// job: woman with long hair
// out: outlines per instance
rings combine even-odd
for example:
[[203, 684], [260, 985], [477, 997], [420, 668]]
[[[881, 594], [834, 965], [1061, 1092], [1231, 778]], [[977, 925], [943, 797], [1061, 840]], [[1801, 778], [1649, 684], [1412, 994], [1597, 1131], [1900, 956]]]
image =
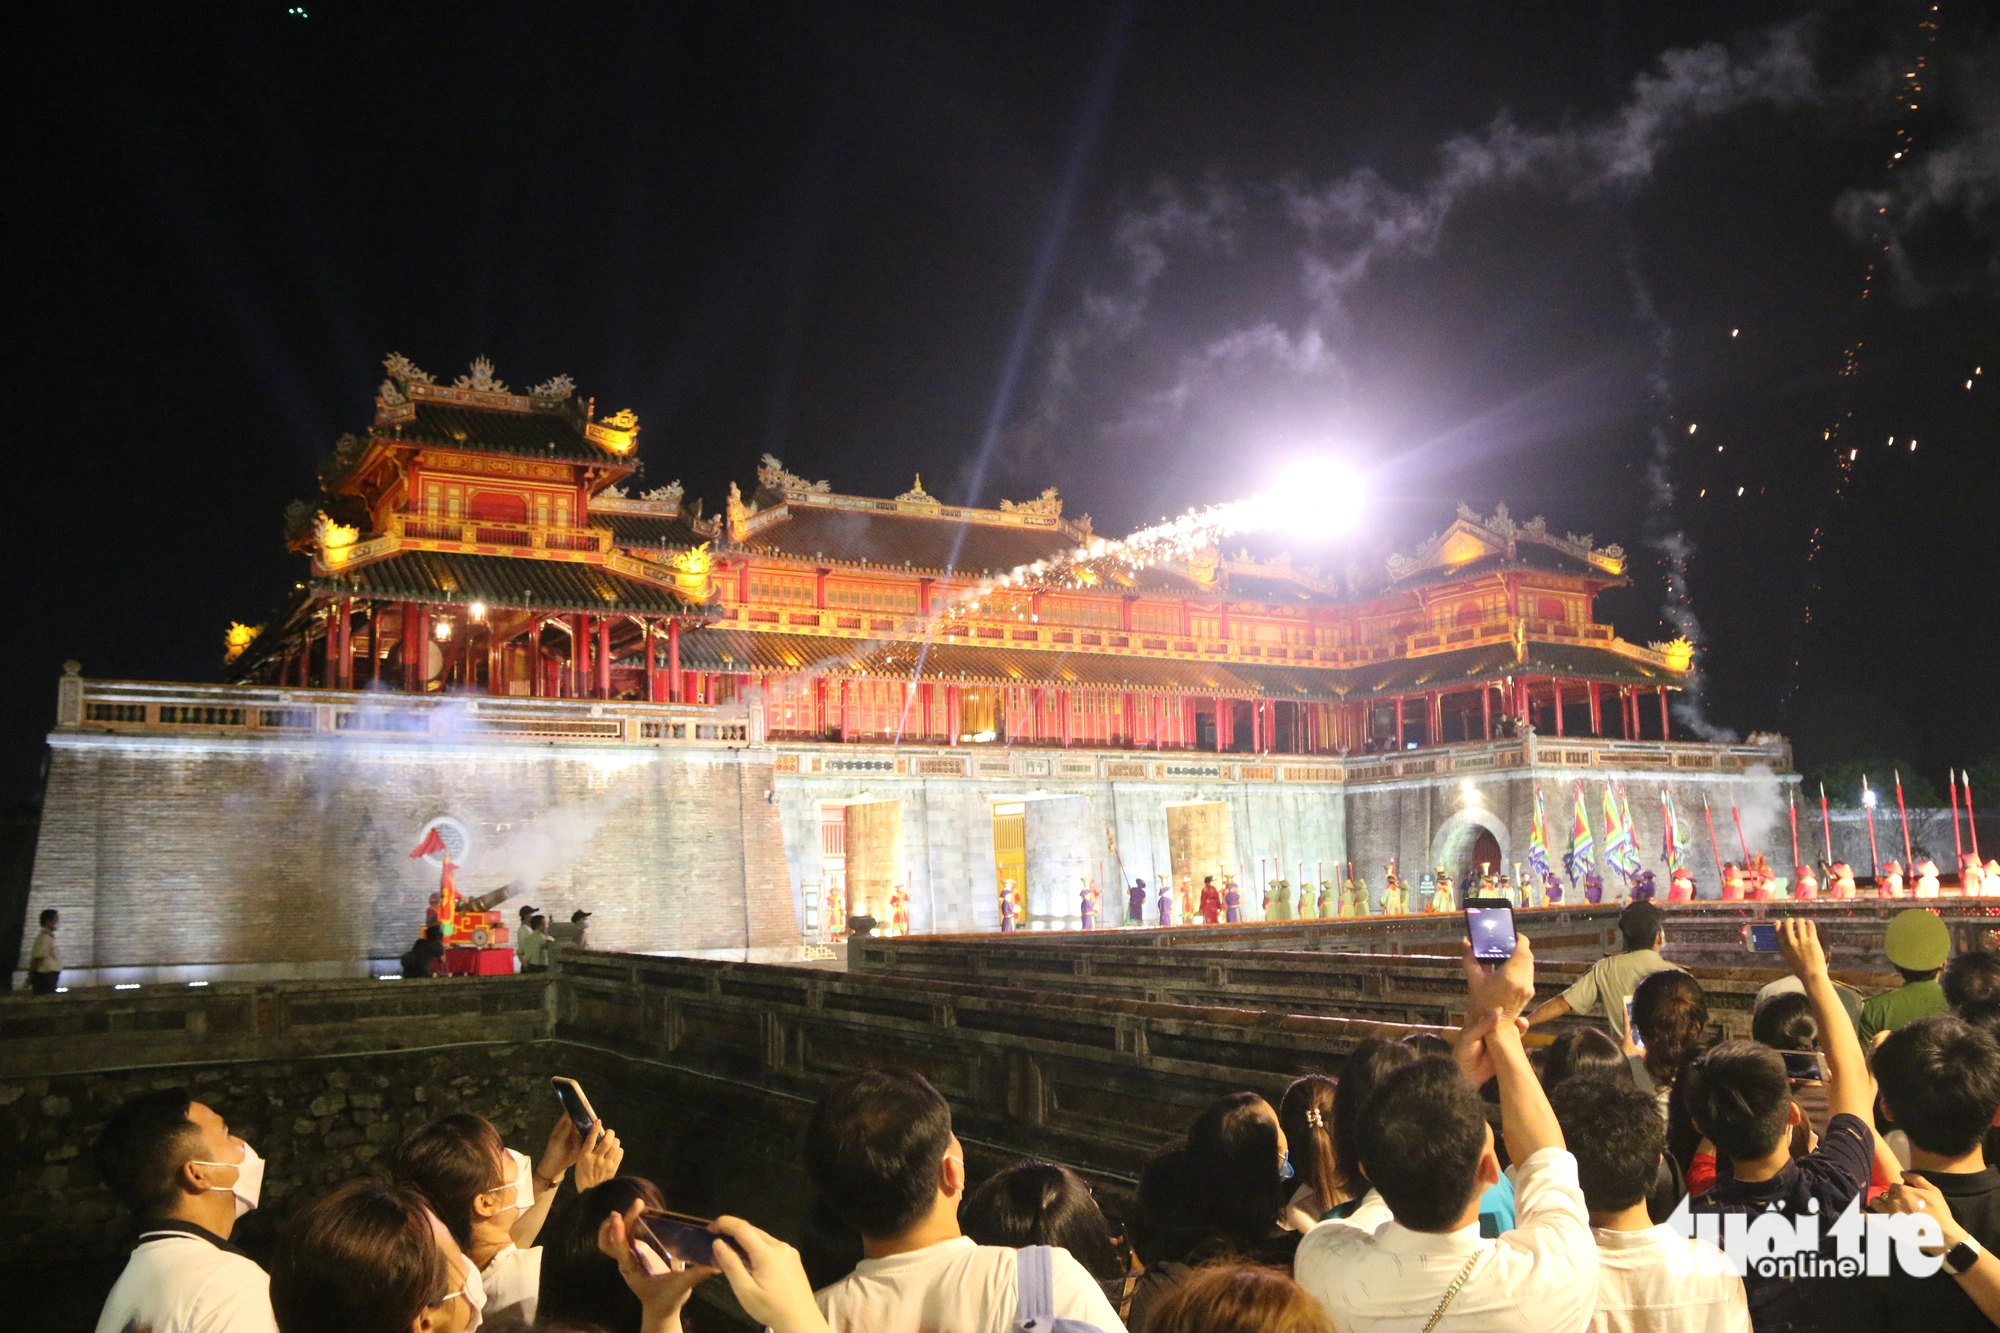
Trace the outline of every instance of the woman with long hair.
[[1273, 1107], [1255, 1092], [1238, 1092], [1215, 1100], [1198, 1116], [1188, 1130], [1184, 1171], [1188, 1217], [1201, 1236], [1194, 1251], [1195, 1261], [1229, 1256], [1288, 1266], [1300, 1236], [1279, 1226], [1279, 1213], [1292, 1189], [1286, 1138]]
[[1335, 1080], [1320, 1074], [1308, 1074], [1291, 1082], [1279, 1103], [1278, 1116], [1289, 1148], [1297, 1187], [1283, 1209], [1280, 1220], [1288, 1229], [1302, 1234], [1318, 1222], [1324, 1212], [1339, 1200], [1332, 1120], [1338, 1085]]

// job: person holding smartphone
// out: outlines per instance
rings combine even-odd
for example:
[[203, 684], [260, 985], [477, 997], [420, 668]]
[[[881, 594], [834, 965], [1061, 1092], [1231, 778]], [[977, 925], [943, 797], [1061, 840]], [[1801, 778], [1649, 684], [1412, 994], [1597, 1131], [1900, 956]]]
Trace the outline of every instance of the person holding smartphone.
[[1663, 913], [1649, 901], [1628, 903], [1618, 919], [1623, 951], [1599, 960], [1588, 972], [1561, 995], [1542, 1003], [1527, 1017], [1530, 1028], [1572, 1013], [1604, 1019], [1619, 1040], [1626, 1040], [1626, 1002], [1648, 975], [1665, 970], [1682, 970], [1661, 955], [1664, 946]]

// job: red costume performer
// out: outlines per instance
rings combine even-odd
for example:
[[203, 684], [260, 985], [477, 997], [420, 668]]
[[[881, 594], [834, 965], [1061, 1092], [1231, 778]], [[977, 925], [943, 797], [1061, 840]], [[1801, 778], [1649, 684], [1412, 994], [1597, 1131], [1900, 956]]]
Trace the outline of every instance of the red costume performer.
[[1690, 873], [1684, 868], [1674, 870], [1671, 874], [1668, 901], [1691, 901], [1694, 895], [1694, 886]]
[[1819, 898], [1819, 884], [1812, 868], [1806, 865], [1797, 865], [1795, 869], [1794, 897], [1799, 900], [1813, 900]]
[[1223, 907], [1221, 896], [1213, 882], [1212, 877], [1205, 877], [1199, 904], [1200, 915], [1206, 924], [1213, 925], [1219, 922]]

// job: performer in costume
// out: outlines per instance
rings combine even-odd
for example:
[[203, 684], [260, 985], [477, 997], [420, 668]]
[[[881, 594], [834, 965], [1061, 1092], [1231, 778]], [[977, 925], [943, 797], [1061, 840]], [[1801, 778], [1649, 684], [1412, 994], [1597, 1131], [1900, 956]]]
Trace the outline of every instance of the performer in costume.
[[1222, 895], [1226, 922], [1233, 924], [1242, 921], [1242, 894], [1240, 888], [1233, 875], [1225, 875]]
[[1383, 915], [1403, 914], [1407, 911], [1404, 886], [1396, 872], [1393, 861], [1385, 871], [1385, 885], [1383, 893]]
[[829, 937], [833, 939], [842, 939], [846, 937], [847, 929], [843, 890], [839, 885], [827, 887], [825, 911]]
[[1213, 876], [1205, 876], [1199, 902], [1199, 911], [1204, 923], [1211, 926], [1219, 923], [1223, 908], [1221, 895], [1214, 883]]
[[1146, 882], [1141, 877], [1128, 889], [1127, 912], [1128, 925], [1142, 927], [1146, 900], [1148, 896]]
[[1583, 881], [1583, 895], [1586, 902], [1592, 905], [1600, 904], [1603, 899], [1603, 882], [1594, 869], [1586, 872]]
[[1900, 898], [1905, 896], [1903, 869], [1900, 862], [1892, 859], [1884, 868], [1877, 881], [1877, 897]]
[[1677, 902], [1693, 900], [1694, 895], [1694, 886], [1690, 872], [1682, 866], [1671, 873], [1668, 900]]
[[1498, 878], [1495, 888], [1496, 895], [1515, 906], [1521, 905], [1514, 886], [1509, 876], [1503, 873]]
[[1101, 900], [1101, 892], [1090, 878], [1084, 877], [1080, 894], [1080, 907], [1081, 929], [1088, 931], [1095, 929], [1098, 907]]
[[1016, 915], [1018, 911], [1015, 894], [1015, 882], [1010, 878], [1003, 880], [999, 903], [1000, 913], [1000, 930], [1004, 933], [1012, 933], [1015, 928]]
[[1987, 887], [1984, 881], [1984, 872], [1975, 855], [1971, 853], [1960, 853], [1960, 876], [1962, 893], [1966, 896], [1983, 896]]
[[1551, 871], [1544, 875], [1544, 901], [1543, 905], [1552, 907], [1560, 905], [1563, 895], [1563, 886], [1560, 879]]
[[1656, 897], [1657, 889], [1654, 872], [1642, 869], [1631, 886], [1631, 899], [1636, 902], [1650, 902]]
[[1365, 917], [1370, 914], [1366, 890], [1351, 873], [1343, 884], [1341, 907], [1341, 915], [1345, 918]]
[[1926, 858], [1913, 865], [1913, 871], [1916, 877], [1912, 896], [1919, 898], [1937, 898], [1940, 894], [1938, 868], [1932, 860]]
[[910, 927], [908, 912], [909, 895], [900, 885], [892, 889], [890, 900], [893, 933], [899, 936], [908, 936]]
[[1183, 924], [1191, 924], [1196, 914], [1196, 896], [1192, 883], [1191, 877], [1183, 876], [1179, 888], [1176, 921]]
[[1829, 868], [1830, 883], [1828, 897], [1834, 899], [1853, 899], [1859, 894], [1851, 866], [1845, 862], [1835, 862]]
[[1170, 882], [1163, 882], [1157, 896], [1158, 924], [1163, 927], [1174, 925], [1174, 892]]
[[1810, 865], [1797, 865], [1795, 869], [1794, 897], [1798, 900], [1805, 901], [1816, 900], [1819, 896], [1820, 888], [1818, 879]]
[[1441, 868], [1438, 873], [1434, 890], [1428, 909], [1432, 913], [1449, 913], [1456, 910], [1453, 883], [1448, 873]]
[[1336, 888], [1332, 880], [1322, 880], [1319, 884], [1317, 896], [1317, 908], [1319, 917], [1323, 919], [1332, 919], [1339, 914]]
[[1722, 901], [1743, 901], [1746, 888], [1743, 872], [1734, 862], [1725, 862], [1722, 875]]

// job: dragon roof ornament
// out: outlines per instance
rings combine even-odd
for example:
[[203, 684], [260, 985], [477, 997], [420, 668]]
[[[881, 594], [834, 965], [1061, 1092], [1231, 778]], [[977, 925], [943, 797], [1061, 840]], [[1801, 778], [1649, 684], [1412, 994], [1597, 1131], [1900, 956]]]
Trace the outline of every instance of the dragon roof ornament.
[[831, 493], [831, 484], [829, 480], [812, 481], [786, 470], [780, 460], [770, 453], [764, 453], [757, 474], [761, 486], [786, 494], [797, 492], [814, 493]]
[[666, 485], [641, 492], [640, 500], [674, 505], [678, 506], [683, 497], [684, 491], [682, 483], [677, 480]]
[[558, 374], [546, 381], [531, 387], [530, 394], [534, 399], [557, 402], [565, 401], [575, 393], [575, 383], [573, 377], [567, 374]]
[[1596, 548], [1593, 535], [1568, 533], [1560, 539], [1549, 533], [1546, 520], [1541, 514], [1517, 524], [1504, 503], [1498, 503], [1492, 515], [1484, 517], [1462, 501], [1457, 507], [1457, 521], [1442, 534], [1434, 533], [1418, 544], [1413, 555], [1392, 552], [1386, 563], [1391, 583], [1439, 563], [1455, 566], [1474, 556], [1457, 554], [1465, 547], [1484, 544], [1504, 550], [1511, 559], [1515, 542], [1526, 541], [1550, 548], [1591, 567], [1614, 575], [1623, 574], [1625, 551], [1617, 543]]
[[999, 501], [1000, 512], [1012, 512], [1059, 518], [1062, 513], [1062, 503], [1056, 487], [1050, 487], [1043, 490], [1038, 499], [1016, 502], [1004, 499]]

